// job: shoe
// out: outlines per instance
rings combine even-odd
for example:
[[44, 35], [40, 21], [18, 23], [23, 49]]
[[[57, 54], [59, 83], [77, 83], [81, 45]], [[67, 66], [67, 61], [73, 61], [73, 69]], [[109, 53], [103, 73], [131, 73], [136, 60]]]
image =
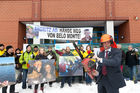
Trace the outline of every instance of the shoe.
[[24, 89], [26, 89], [26, 87], [21, 88]]
[[134, 84], [137, 84], [137, 81], [135, 79]]
[[68, 83], [69, 87], [73, 87], [71, 86], [73, 85], [69, 84]]
[[65, 85], [61, 85], [60, 88], [63, 88], [64, 86]]
[[34, 93], [37, 93], [37, 89], [36, 90], [35, 88]]
[[49, 87], [52, 87], [52, 84], [50, 84]]
[[28, 86], [29, 89], [32, 89], [32, 86]]
[[43, 93], [44, 88], [42, 87], [40, 87], [40, 89]]

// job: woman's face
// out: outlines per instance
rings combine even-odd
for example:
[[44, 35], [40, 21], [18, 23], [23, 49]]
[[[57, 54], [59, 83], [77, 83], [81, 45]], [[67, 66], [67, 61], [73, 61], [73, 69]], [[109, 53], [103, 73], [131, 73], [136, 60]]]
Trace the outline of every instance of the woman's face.
[[45, 52], [43, 48], [40, 49], [40, 54], [43, 54]]
[[45, 71], [49, 73], [51, 69], [51, 66], [50, 65], [46, 65], [45, 69], [47, 70]]
[[17, 50], [16, 53], [19, 54], [20, 52], [20, 50]]
[[90, 46], [87, 46], [87, 50], [90, 50]]

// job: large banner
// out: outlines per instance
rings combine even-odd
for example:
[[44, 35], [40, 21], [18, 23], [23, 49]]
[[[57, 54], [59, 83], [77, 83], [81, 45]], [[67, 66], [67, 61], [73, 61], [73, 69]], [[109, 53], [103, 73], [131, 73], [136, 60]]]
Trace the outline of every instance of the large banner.
[[15, 61], [14, 57], [0, 57], [0, 88], [3, 87], [10, 85], [15, 84], [16, 80], [15, 79]]
[[81, 58], [78, 56], [60, 56], [59, 59], [59, 76], [82, 76], [83, 74], [83, 67], [81, 63]]
[[91, 41], [92, 39], [92, 35], [93, 29], [92, 27], [78, 28], [59, 28], [53, 27], [43, 26], [39, 26], [28, 24], [26, 26], [26, 37], [29, 38], [34, 38], [34, 37], [42, 39], [51, 39], [66, 40], [78, 40], [87, 41]]
[[29, 61], [29, 64], [30, 66], [28, 70], [28, 81], [29, 85], [39, 84], [40, 83], [54, 81], [56, 80], [55, 72], [55, 68], [54, 64], [55, 60], [35, 60], [33, 61]]

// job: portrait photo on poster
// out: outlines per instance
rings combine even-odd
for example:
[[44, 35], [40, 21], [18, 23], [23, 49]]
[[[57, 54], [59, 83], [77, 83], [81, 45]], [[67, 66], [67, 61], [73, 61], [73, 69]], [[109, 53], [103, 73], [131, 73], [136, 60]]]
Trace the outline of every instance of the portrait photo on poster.
[[54, 59], [48, 60], [43, 59], [45, 60], [39, 60], [29, 61], [29, 66], [30, 64], [28, 71], [28, 81], [29, 85], [32, 85], [46, 82], [55, 81], [56, 79], [55, 72], [55, 68], [54, 64], [55, 60]]

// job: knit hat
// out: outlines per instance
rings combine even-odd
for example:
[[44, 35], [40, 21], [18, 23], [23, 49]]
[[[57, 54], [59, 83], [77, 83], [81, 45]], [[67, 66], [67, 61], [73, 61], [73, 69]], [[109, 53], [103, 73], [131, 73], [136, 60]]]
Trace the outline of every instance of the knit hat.
[[26, 49], [30, 46], [31, 48], [31, 45], [27, 45], [26, 48]]
[[14, 48], [10, 45], [9, 44], [6, 48], [6, 52], [7, 51], [11, 48]]

